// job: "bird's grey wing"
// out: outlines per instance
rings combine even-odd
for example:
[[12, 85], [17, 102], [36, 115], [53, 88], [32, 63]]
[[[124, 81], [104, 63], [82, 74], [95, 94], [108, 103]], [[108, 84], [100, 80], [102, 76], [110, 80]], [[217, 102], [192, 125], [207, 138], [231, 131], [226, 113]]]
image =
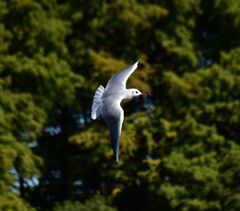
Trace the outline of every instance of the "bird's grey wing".
[[118, 90], [121, 90], [126, 88], [126, 83], [130, 75], [134, 72], [138, 65], [138, 62], [135, 63], [124, 69], [120, 72], [113, 75], [111, 79], [109, 81], [106, 87], [106, 91], [109, 92], [109, 91], [114, 92]]
[[109, 97], [103, 100], [102, 113], [103, 114], [101, 114], [109, 129], [110, 133], [110, 138], [116, 162], [118, 162], [119, 150], [120, 137], [121, 133], [122, 125], [124, 116], [124, 112], [120, 105], [120, 103], [114, 103], [114, 101], [112, 101], [111, 97]]
[[110, 134], [110, 138], [114, 154], [115, 160], [117, 162], [118, 162], [119, 156], [119, 151], [120, 137], [122, 125], [122, 121], [120, 120], [116, 121], [115, 121], [109, 126]]

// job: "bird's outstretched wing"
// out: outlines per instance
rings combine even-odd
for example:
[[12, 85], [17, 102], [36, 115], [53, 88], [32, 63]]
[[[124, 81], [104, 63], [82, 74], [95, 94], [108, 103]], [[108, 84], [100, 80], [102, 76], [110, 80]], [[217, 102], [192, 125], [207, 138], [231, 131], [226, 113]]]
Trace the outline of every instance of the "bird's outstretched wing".
[[122, 90], [126, 88], [126, 83], [129, 77], [136, 69], [138, 65], [138, 62], [135, 63], [124, 69], [120, 72], [113, 75], [111, 79], [108, 82], [106, 88], [106, 92], [112, 92], [112, 93], [116, 91]]
[[119, 150], [120, 137], [122, 126], [123, 121], [124, 117], [124, 112], [119, 103], [115, 102], [112, 98], [112, 96], [108, 97], [103, 99], [102, 114], [101, 114], [109, 129], [110, 133], [110, 138], [116, 162], [118, 162]]
[[112, 146], [113, 152], [114, 152], [115, 162], [118, 162], [119, 155], [119, 151], [120, 137], [122, 125], [122, 121], [118, 120], [116, 121], [114, 121], [112, 125], [109, 126], [110, 136], [110, 138]]

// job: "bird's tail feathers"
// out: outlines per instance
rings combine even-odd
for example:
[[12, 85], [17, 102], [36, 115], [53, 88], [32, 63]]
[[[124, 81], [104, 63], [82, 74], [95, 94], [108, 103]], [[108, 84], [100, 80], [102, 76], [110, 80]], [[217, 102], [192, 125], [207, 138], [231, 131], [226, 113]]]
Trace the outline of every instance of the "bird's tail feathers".
[[94, 96], [93, 101], [93, 102], [91, 110], [91, 117], [94, 121], [101, 113], [101, 102], [103, 94], [105, 90], [103, 86], [101, 84], [97, 89]]

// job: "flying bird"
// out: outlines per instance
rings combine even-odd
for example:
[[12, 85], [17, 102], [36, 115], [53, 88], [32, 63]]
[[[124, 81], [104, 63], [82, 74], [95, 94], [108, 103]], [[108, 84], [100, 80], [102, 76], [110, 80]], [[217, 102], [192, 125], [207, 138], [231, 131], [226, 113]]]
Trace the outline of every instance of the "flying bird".
[[119, 147], [121, 131], [124, 118], [124, 111], [121, 106], [121, 102], [126, 102], [131, 100], [135, 97], [140, 96], [145, 96], [146, 94], [141, 92], [137, 89], [133, 88], [129, 89], [126, 88], [126, 83], [130, 75], [134, 72], [138, 65], [138, 62], [133, 64], [112, 76], [108, 82], [105, 88], [101, 85], [97, 88], [94, 96], [91, 111], [91, 118], [94, 120], [101, 115], [109, 129], [110, 133], [110, 138], [114, 154], [115, 162], [117, 163], [119, 159]]

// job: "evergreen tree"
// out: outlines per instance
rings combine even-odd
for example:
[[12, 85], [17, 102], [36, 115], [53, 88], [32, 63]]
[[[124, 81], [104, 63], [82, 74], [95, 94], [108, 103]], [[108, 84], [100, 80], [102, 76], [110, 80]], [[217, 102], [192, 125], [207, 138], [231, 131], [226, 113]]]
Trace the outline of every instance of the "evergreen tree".
[[[239, 41], [240, 19], [240, 1], [218, 0], [214, 1], [192, 0], [160, 0], [75, 1], [45, 0], [0, 0], [0, 210], [115, 210], [149, 210], [240, 210], [239, 166], [240, 158], [239, 132], [240, 114], [240, 45]], [[116, 72], [137, 60], [141, 61], [140, 66], [130, 78], [127, 86], [138, 88], [150, 94], [148, 99], [139, 99], [123, 106], [126, 114], [122, 132], [120, 148], [120, 161], [117, 167], [112, 166], [112, 152], [109, 141], [108, 131], [102, 120], [92, 122], [89, 114], [94, 93], [100, 83], [105, 86], [109, 78]]]

